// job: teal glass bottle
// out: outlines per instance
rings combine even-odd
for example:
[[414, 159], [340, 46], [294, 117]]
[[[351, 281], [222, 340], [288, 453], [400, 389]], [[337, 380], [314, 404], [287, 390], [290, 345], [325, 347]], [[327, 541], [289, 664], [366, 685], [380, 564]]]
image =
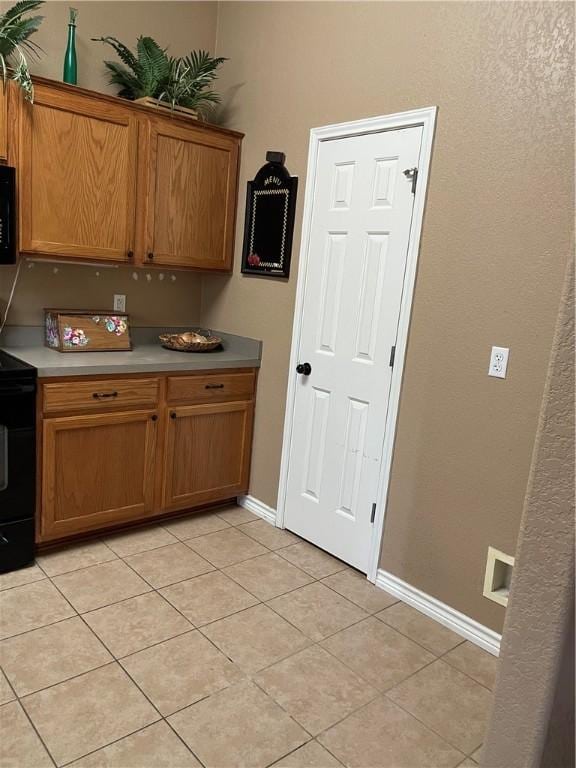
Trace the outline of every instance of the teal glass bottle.
[[64, 83], [77, 84], [77, 59], [75, 41], [77, 9], [71, 8], [69, 10], [68, 38], [64, 61], [63, 79]]

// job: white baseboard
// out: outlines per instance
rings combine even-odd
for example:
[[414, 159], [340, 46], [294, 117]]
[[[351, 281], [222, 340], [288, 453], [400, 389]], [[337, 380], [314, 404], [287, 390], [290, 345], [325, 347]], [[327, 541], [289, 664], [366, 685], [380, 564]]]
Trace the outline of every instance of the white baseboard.
[[276, 523], [276, 510], [270, 507], [256, 498], [250, 495], [236, 497], [238, 505], [244, 508], [275, 526]]
[[375, 584], [379, 587], [455, 632], [475, 644], [494, 655], [498, 657], [500, 649], [501, 635], [431, 596], [403, 581], [389, 572], [379, 569]]
[[[375, 585], [415, 608], [473, 643], [481, 647], [495, 656], [499, 655], [501, 635], [433, 597], [412, 586], [385, 570], [378, 569]], [[237, 504], [273, 525], [276, 525], [276, 510], [270, 507], [263, 502], [251, 495], [237, 497]]]

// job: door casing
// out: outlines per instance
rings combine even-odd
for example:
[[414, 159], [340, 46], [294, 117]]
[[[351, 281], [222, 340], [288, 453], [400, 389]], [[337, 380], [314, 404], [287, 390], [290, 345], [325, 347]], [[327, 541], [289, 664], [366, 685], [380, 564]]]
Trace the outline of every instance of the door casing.
[[276, 527], [284, 528], [287, 485], [297, 377], [296, 368], [300, 342], [313, 208], [315, 196], [318, 154], [320, 142], [417, 126], [423, 127], [420, 161], [416, 188], [399, 319], [394, 365], [392, 374], [380, 476], [378, 486], [376, 514], [372, 531], [367, 579], [374, 584], [377, 575], [397, 420], [405, 357], [421, 236], [437, 112], [437, 107], [428, 107], [409, 111], [344, 123], [335, 124], [312, 129], [310, 135], [301, 243], [291, 349], [276, 520]]

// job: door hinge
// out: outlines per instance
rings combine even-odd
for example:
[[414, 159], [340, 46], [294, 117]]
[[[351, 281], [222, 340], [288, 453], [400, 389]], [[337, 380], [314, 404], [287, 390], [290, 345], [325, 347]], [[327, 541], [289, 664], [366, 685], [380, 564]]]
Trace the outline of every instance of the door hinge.
[[395, 345], [391, 347], [391, 349], [389, 361], [389, 366], [392, 367], [394, 366], [395, 357], [396, 345]]
[[414, 168], [407, 169], [403, 171], [405, 176], [412, 181], [412, 185], [411, 190], [412, 194], [415, 194], [417, 184], [418, 172], [418, 168], [414, 167]]
[[373, 524], [375, 519], [376, 509], [377, 505], [375, 501], [372, 506], [371, 516], [370, 523]]

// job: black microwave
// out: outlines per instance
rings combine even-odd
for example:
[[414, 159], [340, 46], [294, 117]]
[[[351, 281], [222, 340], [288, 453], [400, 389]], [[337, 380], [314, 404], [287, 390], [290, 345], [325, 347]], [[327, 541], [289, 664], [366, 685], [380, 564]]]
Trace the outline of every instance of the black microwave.
[[14, 264], [16, 260], [16, 220], [15, 173], [15, 169], [11, 167], [0, 165], [0, 265], [5, 264]]

